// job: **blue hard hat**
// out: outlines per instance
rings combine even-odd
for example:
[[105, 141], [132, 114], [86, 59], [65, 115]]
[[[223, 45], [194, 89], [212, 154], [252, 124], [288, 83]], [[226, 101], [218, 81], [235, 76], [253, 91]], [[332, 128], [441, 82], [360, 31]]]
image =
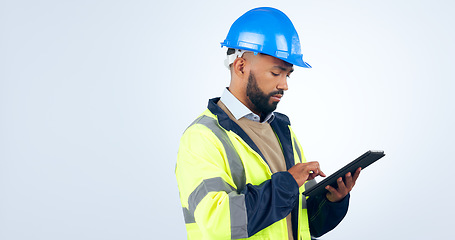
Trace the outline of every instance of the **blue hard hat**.
[[220, 45], [230, 48], [239, 49], [266, 54], [278, 58], [291, 64], [306, 68], [312, 68], [309, 64], [303, 61], [299, 37], [290, 19], [284, 13], [277, 9], [268, 7], [261, 7], [250, 10], [237, 19], [232, 25], [225, 40]]

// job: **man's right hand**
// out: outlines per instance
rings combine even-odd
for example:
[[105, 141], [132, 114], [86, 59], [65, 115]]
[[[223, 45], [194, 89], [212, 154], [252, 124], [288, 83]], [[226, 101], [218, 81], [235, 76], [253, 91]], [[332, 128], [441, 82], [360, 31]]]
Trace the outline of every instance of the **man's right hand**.
[[314, 162], [300, 163], [299, 163], [290, 168], [288, 171], [294, 178], [296, 181], [299, 187], [301, 187], [306, 181], [311, 180], [318, 176], [326, 177], [326, 176], [321, 170], [317, 161], [312, 161]]

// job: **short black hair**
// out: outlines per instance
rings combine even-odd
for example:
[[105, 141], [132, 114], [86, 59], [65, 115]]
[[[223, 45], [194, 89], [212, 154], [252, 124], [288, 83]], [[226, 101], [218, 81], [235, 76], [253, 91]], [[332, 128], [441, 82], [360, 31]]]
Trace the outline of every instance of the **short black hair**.
[[228, 48], [227, 51], [227, 55], [231, 55], [235, 53], [235, 49], [233, 48]]

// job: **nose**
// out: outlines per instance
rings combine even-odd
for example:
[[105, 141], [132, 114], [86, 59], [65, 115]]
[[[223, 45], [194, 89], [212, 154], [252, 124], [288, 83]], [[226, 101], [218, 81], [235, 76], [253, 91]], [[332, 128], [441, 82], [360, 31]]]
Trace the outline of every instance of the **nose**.
[[287, 77], [286, 75], [285, 77], [281, 79], [277, 86], [277, 89], [280, 90], [286, 91], [288, 90]]

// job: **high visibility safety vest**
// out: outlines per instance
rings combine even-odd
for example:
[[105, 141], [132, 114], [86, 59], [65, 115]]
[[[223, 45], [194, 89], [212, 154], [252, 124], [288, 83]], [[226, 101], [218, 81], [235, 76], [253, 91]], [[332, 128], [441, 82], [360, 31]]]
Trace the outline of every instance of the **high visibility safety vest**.
[[[210, 99], [209, 108], [200, 115], [186, 130], [181, 138], [176, 167], [176, 174], [188, 237], [189, 240], [198, 239], [264, 239], [283, 240], [288, 239], [287, 223], [285, 218], [290, 212], [293, 219], [293, 231], [295, 240], [311, 240], [305, 198], [302, 194], [305, 186], [299, 188], [292, 176], [287, 172], [279, 172], [272, 175], [270, 168], [258, 148], [239, 126], [226, 115], [215, 103], [220, 99]], [[306, 162], [299, 143], [290, 126], [289, 121], [284, 114], [275, 113], [275, 118], [270, 125], [276, 134], [283, 151], [288, 169], [297, 163]]]

